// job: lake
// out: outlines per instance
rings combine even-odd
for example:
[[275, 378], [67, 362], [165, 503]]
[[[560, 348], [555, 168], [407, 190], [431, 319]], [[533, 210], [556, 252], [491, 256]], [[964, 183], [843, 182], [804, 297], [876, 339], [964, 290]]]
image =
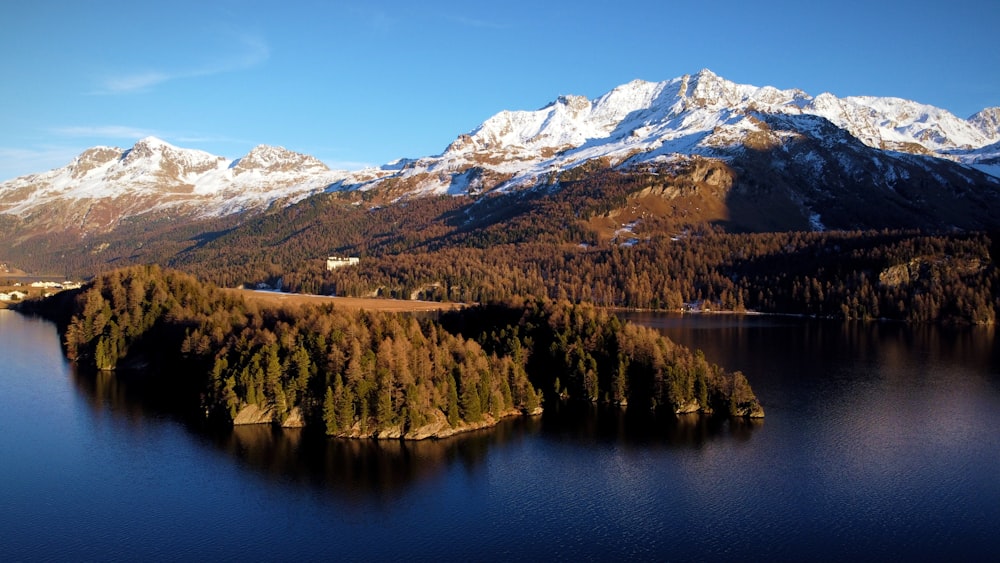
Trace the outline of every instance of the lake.
[[107, 374], [81, 375], [64, 361], [54, 324], [0, 309], [0, 558], [4, 560], [358, 560], [413, 559], [716, 560], [971, 559], [1000, 550], [1000, 348], [993, 328], [950, 329], [815, 321], [781, 317], [630, 315], [633, 320], [657, 328], [676, 341], [703, 350], [710, 360], [746, 374], [768, 414], [764, 421], [682, 419], [652, 420], [645, 414], [573, 403], [550, 409], [541, 417], [507, 421], [495, 429], [436, 442], [386, 443], [335, 440], [305, 432], [256, 427], [212, 431], [187, 423], [142, 395], [141, 384], [124, 384]]

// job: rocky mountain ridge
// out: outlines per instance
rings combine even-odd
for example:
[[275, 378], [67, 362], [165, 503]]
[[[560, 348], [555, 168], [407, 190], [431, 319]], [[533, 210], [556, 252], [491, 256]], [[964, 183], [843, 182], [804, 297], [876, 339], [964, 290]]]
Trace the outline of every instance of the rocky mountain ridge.
[[242, 158], [231, 160], [194, 149], [180, 148], [154, 137], [141, 138], [132, 148], [96, 147], [86, 150], [65, 167], [42, 173], [20, 177], [0, 184], [0, 212], [20, 217], [39, 225], [81, 230], [85, 232], [113, 229], [124, 218], [151, 213], [196, 217], [211, 217], [264, 209], [276, 202], [289, 204], [327, 188], [330, 184], [345, 177], [347, 172], [332, 171], [316, 158], [277, 147], [259, 145]]
[[[547, 187], [602, 169], [649, 175], [664, 198], [677, 197], [679, 184], [708, 187], [721, 208], [766, 204], [784, 209], [781, 220], [769, 220], [767, 208], [754, 211], [760, 218], [740, 228], [818, 229], [876, 225], [877, 219], [853, 225], [844, 221], [855, 205], [897, 208], [906, 216], [889, 221], [894, 227], [926, 223], [931, 228], [980, 228], [988, 224], [1000, 190], [1000, 108], [987, 108], [965, 120], [939, 108], [899, 98], [812, 96], [802, 91], [737, 84], [706, 70], [663, 82], [631, 81], [593, 100], [580, 96], [563, 96], [536, 111], [502, 111], [452, 142], [441, 155], [399, 161], [356, 172], [332, 171], [315, 158], [276, 147], [259, 146], [233, 161], [198, 150], [178, 148], [154, 137], [140, 140], [132, 148], [94, 147], [65, 167], [0, 183], [0, 214], [15, 216], [39, 229], [76, 229], [83, 233], [111, 230], [123, 220], [140, 215], [203, 218], [264, 210], [273, 205], [288, 205], [320, 191], [372, 191], [384, 202], [436, 194], [475, 195]], [[958, 198], [983, 211], [970, 222], [961, 218], [970, 212], [964, 204], [936, 219], [927, 209]], [[694, 170], [712, 171], [713, 181], [705, 184], [702, 177], [677, 177]], [[726, 219], [729, 210], [704, 220]]]
[[[406, 162], [404, 166], [383, 167], [383, 176], [371, 181], [352, 184], [352, 178], [345, 179], [341, 186], [367, 188], [391, 177], [406, 181], [410, 193], [446, 193], [527, 187], [548, 176], [602, 158], [611, 166], [634, 166], [642, 164], [662, 164], [694, 155], [729, 161], [767, 136], [771, 145], [781, 145], [815, 135], [825, 127], [815, 118], [821, 118], [873, 150], [872, 159], [888, 153], [923, 155], [971, 167], [991, 175], [1000, 176], [995, 144], [1000, 140], [1000, 108], [988, 108], [965, 120], [944, 110], [898, 98], [854, 97], [838, 98], [827, 92], [814, 97], [800, 91], [736, 84], [705, 70], [664, 82], [631, 81], [592, 101], [582, 96], [564, 96], [536, 111], [502, 111], [471, 132], [460, 136], [441, 155]], [[776, 133], [763, 124], [768, 116], [776, 116], [787, 128]], [[924, 168], [936, 166], [931, 160]]]

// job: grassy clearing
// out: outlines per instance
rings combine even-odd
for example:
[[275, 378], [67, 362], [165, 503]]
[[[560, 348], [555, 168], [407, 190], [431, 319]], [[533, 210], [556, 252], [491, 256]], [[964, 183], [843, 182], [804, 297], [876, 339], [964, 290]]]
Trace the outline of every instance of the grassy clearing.
[[295, 294], [239, 289], [226, 289], [225, 291], [237, 293], [243, 296], [247, 300], [271, 306], [278, 306], [308, 304], [331, 303], [335, 306], [354, 310], [358, 309], [387, 312], [427, 312], [452, 310], [462, 308], [464, 304], [408, 300], [372, 298], [335, 297], [300, 294]]

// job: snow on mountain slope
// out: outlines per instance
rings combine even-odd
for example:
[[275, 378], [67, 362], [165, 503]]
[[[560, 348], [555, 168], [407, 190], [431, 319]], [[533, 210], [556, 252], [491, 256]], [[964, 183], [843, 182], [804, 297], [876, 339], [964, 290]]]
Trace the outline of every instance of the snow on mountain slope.
[[[566, 95], [535, 111], [502, 111], [467, 134], [461, 135], [440, 155], [400, 160], [383, 166], [351, 173], [332, 171], [315, 158], [262, 144], [234, 162], [197, 150], [179, 148], [152, 137], [140, 140], [129, 150], [101, 146], [87, 150], [65, 167], [0, 183], [0, 211], [55, 227], [79, 225], [83, 230], [112, 228], [123, 218], [153, 212], [206, 217], [263, 209], [277, 202], [285, 206], [319, 191], [380, 189], [387, 200], [435, 194], [473, 194], [548, 185], [566, 172], [582, 165], [670, 171], [696, 158], [705, 158], [766, 176], [750, 182], [768, 182], [767, 176], [782, 175], [785, 183], [829, 200], [846, 177], [854, 190], [876, 185], [891, 191], [915, 175], [925, 175], [929, 186], [952, 182], [980, 186], [984, 181], [972, 168], [1000, 179], [1000, 108], [987, 108], [966, 120], [938, 108], [898, 98], [812, 96], [800, 90], [737, 84], [706, 70], [663, 82], [631, 81], [595, 99]], [[791, 194], [805, 213], [814, 213], [802, 194]]]
[[950, 154], [964, 163], [983, 172], [991, 175], [1000, 178], [1000, 141], [977, 149], [951, 151]]
[[95, 147], [85, 151], [64, 168], [18, 178], [0, 184], [0, 212], [22, 216], [56, 213], [53, 209], [66, 204], [86, 207], [100, 201], [108, 209], [107, 226], [124, 217], [154, 211], [172, 210], [198, 216], [215, 216], [266, 207], [275, 201], [293, 202], [325, 189], [331, 184], [343, 179], [348, 173], [331, 171], [317, 159], [278, 147], [257, 146], [243, 158], [233, 161], [198, 150], [179, 148], [154, 137], [148, 137], [137, 141], [132, 148]]
[[[727, 158], [753, 144], [763, 142], [780, 144], [799, 137], [817, 134], [815, 117], [823, 118], [871, 148], [929, 156], [960, 162], [994, 174], [995, 169], [981, 164], [985, 157], [980, 151], [1000, 140], [1000, 109], [988, 109], [965, 121], [942, 109], [897, 98], [854, 97], [838, 98], [828, 93], [813, 97], [800, 90], [785, 90], [732, 83], [705, 69], [695, 75], [687, 75], [664, 82], [631, 81], [592, 101], [583, 96], [563, 96], [537, 111], [501, 111], [471, 132], [458, 137], [441, 155], [406, 162], [403, 166], [383, 167], [376, 178], [348, 178], [337, 187], [369, 189], [393, 177], [395, 184], [407, 185], [406, 195], [475, 191], [490, 188], [471, 179], [469, 169], [476, 169], [476, 175], [498, 180], [500, 190], [531, 186], [551, 174], [601, 157], [611, 166], [668, 161], [681, 155]], [[777, 135], [762, 124], [761, 115], [801, 116], [810, 118], [789, 122], [788, 129]]]
[[616, 88], [592, 102], [581, 96], [564, 96], [538, 111], [503, 112], [491, 118], [470, 134], [460, 138], [445, 154], [471, 150], [502, 150], [510, 147], [536, 150], [578, 148], [585, 144], [634, 144], [665, 138], [678, 138], [692, 132], [703, 132], [728, 123], [733, 112], [752, 107], [776, 108], [786, 105], [798, 107], [804, 94], [798, 91], [781, 92], [775, 89], [737, 85], [719, 78], [706, 70], [693, 77], [686, 76], [669, 81], [656, 83], [636, 80]]
[[990, 138], [1000, 138], [1000, 107], [991, 107], [980, 111], [970, 117], [968, 121], [976, 127], [985, 135]]
[[866, 144], [876, 148], [899, 149], [909, 152], [906, 145], [918, 145], [931, 154], [954, 149], [966, 149], [983, 146], [998, 138], [995, 131], [992, 136], [969, 120], [961, 119], [942, 109], [898, 98], [849, 97], [838, 100], [828, 93], [816, 98], [804, 111], [825, 117], [837, 125], [846, 129]]

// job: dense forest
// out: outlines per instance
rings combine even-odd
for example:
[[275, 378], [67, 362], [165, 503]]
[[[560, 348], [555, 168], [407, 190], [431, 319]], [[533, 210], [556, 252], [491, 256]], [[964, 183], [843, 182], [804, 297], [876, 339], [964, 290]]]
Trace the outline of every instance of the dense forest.
[[[339, 192], [314, 196], [294, 205], [249, 218], [206, 221], [197, 225], [131, 221], [117, 232], [87, 239], [83, 251], [55, 251], [34, 244], [34, 257], [22, 256], [12, 263], [57, 271], [62, 268], [86, 275], [130, 264], [160, 263], [224, 287], [264, 284], [294, 292], [480, 303], [517, 298], [537, 298], [633, 309], [754, 311], [851, 319], [888, 319], [910, 322], [993, 324], [1000, 309], [1000, 272], [996, 266], [1000, 239], [996, 233], [902, 231], [740, 232], [724, 221], [708, 221], [696, 211], [713, 203], [695, 186], [673, 179], [682, 195], [669, 198], [651, 189], [652, 176], [597, 169], [565, 172], [546, 187], [500, 195], [424, 197], [392, 201], [385, 192]], [[360, 256], [358, 265], [327, 272], [324, 259], [330, 255]]]
[[150, 369], [209, 417], [230, 422], [317, 426], [338, 437], [425, 438], [488, 425], [508, 415], [537, 412], [543, 400], [560, 396], [661, 410], [759, 416], [764, 414], [742, 373], [729, 373], [651, 330], [624, 323], [592, 306], [547, 300], [513, 301], [468, 308], [436, 320], [398, 314], [346, 311], [330, 305], [263, 308], [180, 272], [145, 265], [101, 274], [84, 288], [21, 306], [55, 319], [63, 329], [67, 356], [78, 364], [100, 370]]
[[590, 305], [572, 305], [565, 302], [534, 300], [483, 305], [445, 314], [441, 321], [445, 328], [477, 341], [490, 353], [512, 358], [516, 366], [527, 370], [533, 383], [564, 398], [658, 409], [664, 407], [674, 412], [718, 412], [739, 416], [762, 416], [763, 412], [742, 372], [727, 373], [722, 368], [707, 361], [701, 351], [692, 351], [673, 342], [652, 329], [621, 321], [614, 315]]
[[[305, 208], [260, 221], [225, 235], [186, 255], [175, 265], [224, 286], [267, 283], [297, 292], [483, 303], [513, 297], [539, 297], [612, 307], [667, 310], [725, 310], [812, 315], [848, 319], [887, 319], [915, 322], [995, 323], [1000, 305], [1000, 273], [996, 266], [998, 237], [987, 233], [926, 233], [917, 231], [732, 233], [712, 224], [682, 225], [648, 216], [632, 232], [614, 234], [585, 228], [612, 205], [629, 205], [625, 194], [614, 200], [598, 200], [567, 190], [558, 197], [510, 196], [463, 203], [460, 198], [433, 198], [382, 208], [339, 207], [317, 200]], [[327, 253], [362, 256], [361, 265], [327, 272], [322, 259]]]
[[735, 235], [709, 230], [678, 237], [657, 237], [641, 245], [597, 248], [553, 247], [540, 244], [505, 245], [483, 249], [452, 249], [430, 254], [372, 258], [362, 267], [326, 273], [288, 273], [281, 276], [291, 290], [315, 288], [320, 275], [323, 282], [318, 291], [347, 295], [386, 295], [396, 297], [480, 303], [510, 295], [532, 295], [611, 307], [663, 310], [718, 310], [800, 314], [849, 319], [886, 319], [920, 322], [994, 323], [1000, 306], [1000, 277], [990, 254], [991, 240], [984, 235], [936, 236], [909, 233], [776, 233]]

